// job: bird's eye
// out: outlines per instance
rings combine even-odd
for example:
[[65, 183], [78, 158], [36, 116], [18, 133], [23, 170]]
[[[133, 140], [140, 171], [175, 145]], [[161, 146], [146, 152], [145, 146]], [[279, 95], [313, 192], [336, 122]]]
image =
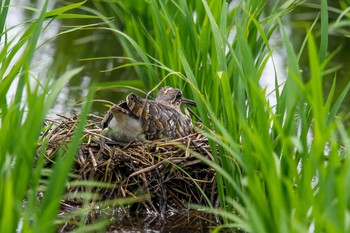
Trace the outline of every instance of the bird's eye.
[[180, 92], [179, 91], [176, 95], [176, 99], [179, 100], [183, 99], [182, 98], [182, 93]]

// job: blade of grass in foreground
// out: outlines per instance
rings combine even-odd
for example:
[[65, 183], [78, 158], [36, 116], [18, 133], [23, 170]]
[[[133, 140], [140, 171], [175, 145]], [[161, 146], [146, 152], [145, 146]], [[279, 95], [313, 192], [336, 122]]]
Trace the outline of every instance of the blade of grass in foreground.
[[[29, 86], [29, 67], [42, 26], [48, 2], [46, 1], [39, 19], [28, 28], [33, 31], [31, 37], [25, 37], [25, 40], [28, 44], [21, 59], [16, 63], [14, 68], [9, 72], [8, 76], [4, 78], [7, 83], [1, 82], [0, 89], [4, 90], [0, 93], [1, 105], [1, 127], [0, 131], [1, 145], [1, 163], [0, 184], [0, 208], [4, 217], [0, 219], [0, 232], [14, 232], [18, 226], [22, 212], [23, 199], [27, 191], [32, 172], [32, 162], [35, 154], [36, 142], [41, 126], [42, 112], [40, 111], [43, 103], [44, 98], [41, 98], [36, 87], [32, 92]], [[7, 104], [5, 99], [9, 88], [19, 70], [21, 71], [14, 99]], [[26, 101], [22, 102], [23, 90], [28, 90]], [[9, 64], [4, 61], [1, 65], [2, 70], [9, 68], [5, 66]], [[36, 118], [33, 125], [30, 120]], [[25, 30], [24, 35], [29, 32]], [[17, 47], [22, 47], [22, 43]], [[30, 103], [34, 100], [36, 103]], [[35, 96], [39, 98], [32, 97]]]
[[324, 60], [325, 60], [327, 55], [328, 41], [328, 35], [329, 29], [328, 31], [329, 26], [328, 19], [329, 21], [328, 14], [328, 9], [327, 0], [321, 0], [321, 39], [319, 52], [318, 56], [319, 58], [319, 62], [322, 64]]
[[10, 2], [10, 0], [6, 0], [3, 2], [2, 0], [0, 3], [0, 43], [2, 39], [2, 38], [4, 34], [3, 33], [6, 20], [9, 8]]
[[60, 204], [61, 197], [66, 186], [67, 179], [75, 157], [83, 132], [85, 124], [87, 120], [87, 116], [90, 112], [93, 95], [93, 91], [90, 91], [87, 97], [85, 106], [81, 112], [77, 127], [71, 142], [69, 146], [69, 150], [65, 156], [57, 156], [55, 161], [55, 165], [53, 169], [53, 173], [49, 179], [49, 183], [45, 192], [43, 202], [42, 200], [41, 212], [38, 219], [36, 223], [34, 223], [34, 228], [36, 232], [53, 232], [55, 228], [54, 224], [53, 224], [56, 218]]
[[[0, 65], [0, 72], [7, 75], [1, 77], [0, 88], [0, 110], [1, 114], [0, 121], [0, 206], [0, 232], [13, 232], [17, 231], [30, 232], [39, 232], [42, 228], [37, 226], [45, 222], [44, 226], [51, 225], [45, 229], [51, 231], [55, 230], [53, 226], [57, 215], [57, 208], [61, 192], [51, 192], [52, 199], [46, 195], [43, 204], [38, 203], [38, 193], [44, 188], [39, 182], [42, 169], [42, 158], [36, 160], [38, 142], [38, 138], [44, 123], [44, 119], [48, 111], [53, 104], [62, 87], [76, 74], [81, 71], [81, 67], [68, 72], [51, 85], [49, 80], [32, 79], [30, 67], [31, 61], [36, 50], [46, 16], [46, 11], [49, 1], [45, 0], [39, 18], [28, 23], [18, 42], [11, 38], [7, 41], [3, 42], [4, 48], [1, 53], [2, 61]], [[60, 163], [65, 168], [60, 171], [61, 182], [68, 173], [69, 165], [72, 161], [68, 160]], [[15, 96], [11, 99], [7, 97], [10, 85], [17, 85]], [[40, 216], [40, 207], [45, 207], [46, 219]], [[17, 61], [12, 66], [15, 55], [21, 55]], [[6, 12], [3, 8], [0, 16], [6, 18]], [[72, 149], [77, 148], [76, 144], [72, 144]], [[75, 151], [70, 151], [70, 159]], [[64, 189], [65, 185], [61, 185], [58, 189]], [[19, 79], [18, 85], [13, 81]], [[38, 167], [32, 169], [36, 162]], [[50, 186], [46, 191], [52, 190]], [[5, 4], [10, 4], [7, 0]]]
[[[29, 126], [37, 125], [38, 128], [41, 129], [43, 124], [44, 118], [46, 114], [54, 103], [60, 91], [69, 81], [73, 77], [80, 72], [81, 72], [82, 68], [77, 68], [66, 72], [65, 74], [52, 84], [45, 88], [45, 92], [41, 95], [34, 95], [36, 96], [28, 95], [28, 105], [33, 107], [28, 109], [28, 117], [27, 121]], [[35, 168], [35, 175], [32, 177], [30, 194], [28, 198], [28, 202], [25, 214], [25, 218], [23, 220], [23, 228], [31, 228], [30, 219], [33, 218], [33, 212], [37, 207], [36, 199], [39, 194], [40, 187], [39, 181], [41, 177], [41, 169], [44, 168], [39, 166], [44, 164], [39, 162], [40, 161], [44, 160], [45, 154], [41, 153], [41, 157], [37, 158], [38, 162]], [[44, 103], [40, 104], [41, 109], [35, 108], [35, 106], [38, 106], [38, 100]], [[28, 128], [28, 132], [22, 132], [29, 134], [32, 128]], [[51, 221], [51, 225], [53, 225], [53, 221]], [[59, 193], [54, 194], [59, 196]], [[36, 115], [35, 112], [40, 113]], [[64, 176], [64, 173], [60, 174]], [[52, 203], [56, 203], [53, 200]]]

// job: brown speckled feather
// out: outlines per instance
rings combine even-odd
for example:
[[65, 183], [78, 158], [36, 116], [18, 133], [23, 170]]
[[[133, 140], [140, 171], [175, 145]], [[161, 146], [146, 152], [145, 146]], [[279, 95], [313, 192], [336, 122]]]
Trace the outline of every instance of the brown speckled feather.
[[129, 109], [136, 117], [140, 119], [147, 139], [152, 140], [163, 138], [168, 138], [173, 139], [186, 136], [193, 132], [193, 128], [191, 119], [175, 109], [167, 106], [156, 101], [143, 99], [132, 93], [126, 97], [127, 105]]

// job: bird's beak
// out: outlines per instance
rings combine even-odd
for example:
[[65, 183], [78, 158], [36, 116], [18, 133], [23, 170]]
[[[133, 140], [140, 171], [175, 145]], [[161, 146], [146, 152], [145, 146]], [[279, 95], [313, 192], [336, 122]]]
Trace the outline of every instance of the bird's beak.
[[192, 100], [184, 98], [182, 98], [181, 101], [182, 104], [188, 104], [196, 107], [196, 103]]

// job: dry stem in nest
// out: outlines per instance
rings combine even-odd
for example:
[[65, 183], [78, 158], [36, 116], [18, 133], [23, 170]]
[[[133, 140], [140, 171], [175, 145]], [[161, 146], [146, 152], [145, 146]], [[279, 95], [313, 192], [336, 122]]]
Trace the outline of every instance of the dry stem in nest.
[[[102, 138], [100, 125], [101, 117], [89, 114], [89, 120], [84, 131], [84, 136], [76, 157], [73, 173], [77, 175], [78, 180], [93, 180], [113, 184], [109, 187], [95, 187], [92, 191], [100, 194], [105, 199], [121, 198], [133, 196], [138, 197], [146, 194], [150, 197], [134, 207], [138, 208], [143, 207], [150, 211], [154, 211], [164, 213], [165, 209], [180, 210], [187, 208], [188, 203], [204, 205], [208, 204], [204, 194], [212, 204], [217, 196], [214, 170], [192, 154], [198, 153], [212, 160], [210, 149], [207, 138], [198, 133], [182, 138], [170, 141], [156, 141], [147, 145], [136, 142], [125, 145], [112, 145], [107, 138]], [[49, 165], [53, 160], [59, 148], [65, 150], [76, 128], [78, 116], [62, 117], [64, 120], [47, 120], [48, 128], [42, 135], [49, 143], [45, 153]], [[68, 188], [68, 192], [86, 191], [86, 186], [76, 186]]]

